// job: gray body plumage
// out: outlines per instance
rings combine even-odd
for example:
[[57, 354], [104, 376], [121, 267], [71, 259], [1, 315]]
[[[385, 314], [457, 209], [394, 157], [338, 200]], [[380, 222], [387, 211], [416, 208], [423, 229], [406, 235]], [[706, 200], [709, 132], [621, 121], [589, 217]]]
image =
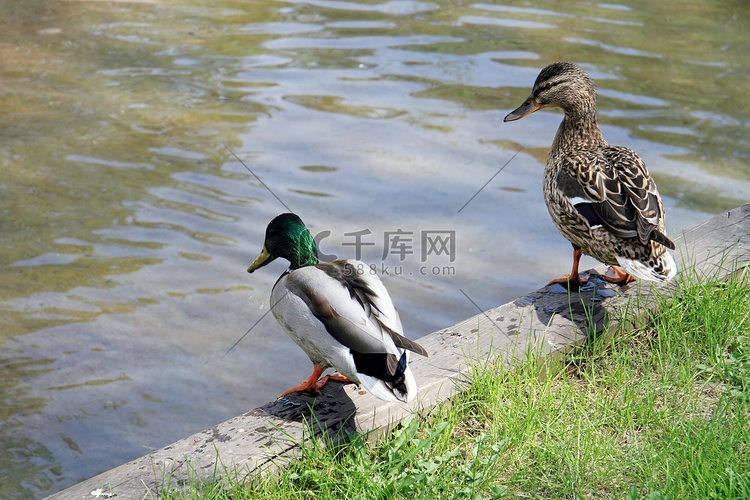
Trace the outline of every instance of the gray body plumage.
[[[416, 396], [417, 386], [408, 364], [410, 350], [427, 356], [422, 347], [404, 337], [400, 318], [386, 289], [375, 273], [361, 261], [341, 260], [291, 270], [282, 275], [273, 288], [271, 299], [273, 314], [287, 333], [308, 355], [312, 362], [324, 367], [332, 367], [354, 382], [362, 384], [372, 393], [382, 399], [409, 402]], [[387, 376], [398, 372], [402, 355], [406, 364], [402, 369], [403, 381], [395, 383]], [[386, 375], [378, 376], [375, 372], [380, 370]]]

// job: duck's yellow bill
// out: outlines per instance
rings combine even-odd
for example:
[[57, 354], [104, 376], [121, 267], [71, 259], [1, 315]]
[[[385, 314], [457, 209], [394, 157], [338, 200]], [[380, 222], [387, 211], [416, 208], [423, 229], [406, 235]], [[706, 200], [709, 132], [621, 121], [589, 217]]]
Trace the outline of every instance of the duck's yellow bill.
[[248, 268], [246, 272], [250, 273], [274, 260], [274, 257], [269, 253], [265, 247], [264, 247], [261, 253]]
[[535, 99], [529, 98], [520, 106], [516, 109], [510, 113], [504, 118], [504, 122], [512, 121], [517, 120], [542, 108]]

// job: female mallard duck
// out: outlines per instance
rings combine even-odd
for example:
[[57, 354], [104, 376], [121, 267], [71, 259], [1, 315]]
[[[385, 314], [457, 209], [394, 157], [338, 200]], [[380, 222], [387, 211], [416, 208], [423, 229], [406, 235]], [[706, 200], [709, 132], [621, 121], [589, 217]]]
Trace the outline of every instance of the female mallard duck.
[[583, 252], [609, 265], [619, 265], [625, 272], [612, 268], [613, 276], [604, 276], [608, 281], [623, 284], [638, 278], [656, 281], [670, 280], [676, 273], [675, 262], [667, 249], [675, 249], [674, 243], [664, 234], [664, 206], [655, 184], [641, 158], [627, 147], [611, 146], [604, 140], [596, 120], [596, 90], [590, 77], [573, 63], [558, 62], [543, 69], [536, 79], [531, 94], [523, 104], [505, 117], [504, 122], [517, 120], [544, 107], [555, 106], [562, 108], [565, 115], [555, 137], [545, 168], [543, 185], [544, 197], [549, 212], [557, 228], [574, 246], [572, 275], [549, 282], [567, 284], [569, 288], [578, 288], [587, 278], [578, 277], [578, 263]]
[[[318, 263], [316, 242], [297, 214], [285, 213], [274, 218], [267, 226], [264, 247], [260, 255], [248, 268], [249, 274], [279, 257], [287, 259], [291, 265], [275, 283], [271, 295], [271, 309], [277, 320], [287, 333], [308, 355], [314, 366], [314, 371], [307, 381], [283, 393], [280, 398], [292, 392], [311, 390], [316, 393], [330, 379], [361, 384], [374, 395], [383, 400], [408, 402], [416, 398], [417, 386], [409, 365], [409, 350], [427, 357], [426, 350], [416, 343], [404, 337], [399, 316], [388, 292], [376, 274], [362, 262], [354, 260], [339, 260], [327, 263]], [[329, 367], [334, 368], [344, 376], [318, 377]]]

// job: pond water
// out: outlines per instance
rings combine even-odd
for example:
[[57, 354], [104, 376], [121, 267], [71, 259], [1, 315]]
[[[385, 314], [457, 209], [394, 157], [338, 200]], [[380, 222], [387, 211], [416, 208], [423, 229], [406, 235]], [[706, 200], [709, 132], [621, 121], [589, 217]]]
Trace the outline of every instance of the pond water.
[[555, 0], [488, 2], [337, 0], [281, 1], [0, 1], [0, 248], [0, 498], [39, 498], [267, 402], [311, 373], [310, 362], [267, 313], [271, 287], [286, 266], [280, 260], [249, 276], [245, 270], [261, 249], [266, 222], [287, 209], [298, 213], [320, 240], [321, 253], [342, 258], [360, 257], [376, 267], [399, 308], [407, 335], [414, 339], [522, 295], [570, 271], [571, 248], [553, 226], [542, 200], [540, 174], [562, 114], [548, 109], [516, 123], [502, 123], [504, 115], [524, 100], [540, 68], [559, 59], [579, 62], [595, 80], [600, 91], [599, 120], [608, 142], [632, 147], [646, 160], [664, 198], [670, 235], [750, 199], [748, 8], [743, 0], [620, 1], [612, 3]]

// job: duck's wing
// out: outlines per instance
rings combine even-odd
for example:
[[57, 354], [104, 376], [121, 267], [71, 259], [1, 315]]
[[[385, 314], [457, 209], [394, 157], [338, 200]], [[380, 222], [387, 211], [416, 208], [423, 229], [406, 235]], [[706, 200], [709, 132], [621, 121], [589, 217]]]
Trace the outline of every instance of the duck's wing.
[[663, 234], [659, 228], [663, 215], [663, 206], [655, 184], [648, 172], [645, 164], [637, 154], [628, 148], [610, 146], [602, 149], [578, 150], [564, 158], [558, 184], [568, 196], [584, 198], [581, 202], [575, 203], [576, 207], [588, 220], [592, 226], [600, 224], [614, 235], [625, 238], [638, 238], [642, 244], [647, 244], [653, 240], [671, 249], [675, 248], [674, 243]]
[[363, 354], [394, 354], [398, 360], [401, 354], [395, 347], [412, 351], [427, 356], [427, 352], [418, 344], [404, 337], [401, 322], [392, 300], [385, 287], [377, 276], [368, 266], [358, 261], [336, 261], [300, 268], [289, 274], [287, 285], [290, 291], [304, 300], [312, 313], [324, 326], [329, 335], [338, 342], [352, 351]]

